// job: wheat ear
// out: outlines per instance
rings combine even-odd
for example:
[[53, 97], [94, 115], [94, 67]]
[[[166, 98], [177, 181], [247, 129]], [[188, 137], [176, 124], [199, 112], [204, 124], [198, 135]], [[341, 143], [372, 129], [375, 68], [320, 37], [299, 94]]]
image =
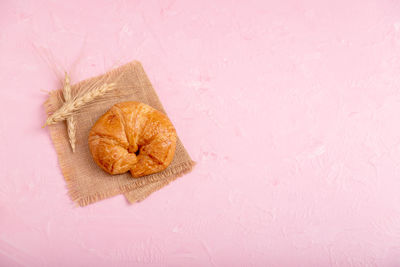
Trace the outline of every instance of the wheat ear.
[[45, 122], [44, 126], [51, 125], [56, 123], [67, 119], [71, 114], [79, 109], [86, 104], [90, 102], [103, 95], [107, 92], [115, 88], [115, 83], [106, 83], [101, 86], [87, 92], [81, 96], [77, 98], [70, 101], [64, 103], [60, 108], [47, 118], [46, 122]]
[[[66, 119], [67, 125], [67, 130], [70, 144], [73, 152], [75, 152], [76, 134], [75, 120], [73, 116], [73, 114]], [[72, 100], [72, 95], [70, 83], [70, 79], [69, 75], [65, 72], [65, 78], [64, 82], [63, 95], [66, 103], [67, 102]]]

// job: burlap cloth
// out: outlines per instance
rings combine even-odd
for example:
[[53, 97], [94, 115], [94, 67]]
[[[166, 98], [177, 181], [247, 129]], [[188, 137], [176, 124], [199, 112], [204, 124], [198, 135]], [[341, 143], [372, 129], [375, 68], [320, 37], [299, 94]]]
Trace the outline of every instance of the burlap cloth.
[[[120, 194], [124, 194], [128, 201], [132, 203], [143, 200], [152, 193], [162, 188], [178, 177], [190, 171], [194, 164], [178, 137], [174, 159], [168, 168], [161, 172], [136, 179], [131, 177], [130, 173], [118, 175], [111, 175], [103, 171], [93, 160], [88, 147], [88, 135], [91, 128], [98, 118], [108, 110], [114, 104], [125, 101], [139, 101], [147, 104], [165, 113], [162, 105], [148, 78], [139, 62], [134, 61], [107, 73], [81, 82], [72, 86], [72, 92], [76, 93], [84, 88], [94, 84], [100, 86], [105, 82], [116, 82], [116, 89], [94, 103], [84, 106], [74, 117], [76, 121], [77, 133], [76, 152], [72, 153], [68, 138], [65, 121], [49, 126], [50, 135], [56, 150], [61, 170], [64, 176], [71, 199], [79, 205], [83, 206]], [[61, 106], [63, 102], [61, 90], [56, 90], [51, 92], [45, 104], [47, 114], [51, 114]]]

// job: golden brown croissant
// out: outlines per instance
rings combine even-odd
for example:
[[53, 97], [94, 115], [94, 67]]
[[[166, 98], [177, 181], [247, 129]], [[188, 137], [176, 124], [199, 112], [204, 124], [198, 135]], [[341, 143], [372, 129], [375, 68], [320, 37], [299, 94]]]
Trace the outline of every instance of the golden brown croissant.
[[147, 175], [161, 171], [168, 167], [174, 156], [177, 138], [176, 131], [166, 115], [145, 104], [137, 102], [123, 102], [115, 105], [97, 120], [89, 134], [89, 147], [94, 160], [102, 169], [111, 174], [120, 174], [129, 171], [134, 178]]

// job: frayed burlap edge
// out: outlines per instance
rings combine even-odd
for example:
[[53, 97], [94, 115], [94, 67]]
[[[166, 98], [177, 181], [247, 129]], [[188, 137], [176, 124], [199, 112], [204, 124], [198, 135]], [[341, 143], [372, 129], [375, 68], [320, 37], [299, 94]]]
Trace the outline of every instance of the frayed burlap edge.
[[131, 203], [139, 202], [143, 200], [156, 191], [162, 188], [178, 178], [192, 171], [192, 170], [196, 163], [192, 161], [178, 171], [170, 174], [166, 179], [159, 180], [159, 181], [148, 184], [147, 184], [142, 187], [137, 188], [139, 192], [136, 192], [136, 190], [130, 190], [126, 193], [124, 194], [128, 201]]

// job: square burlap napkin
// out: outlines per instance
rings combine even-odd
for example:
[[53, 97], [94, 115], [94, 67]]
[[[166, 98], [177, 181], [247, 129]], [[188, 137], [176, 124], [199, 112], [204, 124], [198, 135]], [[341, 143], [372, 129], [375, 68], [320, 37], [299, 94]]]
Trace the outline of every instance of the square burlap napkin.
[[[73, 154], [70, 146], [65, 121], [49, 126], [50, 135], [56, 150], [61, 170], [66, 181], [69, 194], [73, 201], [82, 206], [123, 193], [130, 203], [141, 201], [154, 192], [165, 186], [175, 179], [190, 171], [194, 164], [178, 137], [174, 159], [168, 168], [161, 172], [135, 179], [128, 173], [117, 175], [111, 175], [105, 172], [94, 163], [88, 147], [88, 135], [91, 128], [98, 118], [116, 103], [126, 101], [137, 101], [145, 103], [165, 113], [162, 105], [148, 78], [139, 62], [134, 61], [104, 74], [81, 82], [72, 86], [73, 95], [84, 89], [94, 85], [99, 86], [106, 82], [116, 82], [116, 89], [94, 102], [83, 107], [74, 115], [77, 130], [76, 137], [76, 150]], [[47, 114], [51, 114], [63, 104], [62, 90], [56, 90], [51, 92], [45, 104]]]

